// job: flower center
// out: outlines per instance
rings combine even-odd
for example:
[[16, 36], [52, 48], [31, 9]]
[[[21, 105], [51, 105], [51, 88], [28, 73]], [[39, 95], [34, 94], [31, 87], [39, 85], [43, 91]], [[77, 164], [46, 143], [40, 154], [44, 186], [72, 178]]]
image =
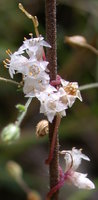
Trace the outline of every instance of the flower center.
[[68, 85], [64, 87], [64, 89], [67, 94], [75, 96], [76, 94], [77, 89], [74, 87], [73, 87], [72, 83], [68, 83]]

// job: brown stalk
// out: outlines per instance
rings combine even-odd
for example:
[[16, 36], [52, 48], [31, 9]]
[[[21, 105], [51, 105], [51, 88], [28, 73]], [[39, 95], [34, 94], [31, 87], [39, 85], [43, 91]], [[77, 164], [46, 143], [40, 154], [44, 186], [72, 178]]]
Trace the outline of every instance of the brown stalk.
[[[48, 66], [50, 73], [50, 81], [55, 80], [56, 80], [57, 72], [57, 55], [56, 38], [56, 0], [47, 0], [45, 1], [46, 5], [45, 7], [46, 11], [46, 31], [47, 41], [51, 46], [51, 48], [48, 48], [47, 51], [47, 59], [49, 62], [49, 66]], [[56, 136], [54, 148], [53, 157], [49, 165], [49, 169], [50, 183], [50, 188], [52, 188], [58, 183], [59, 175], [58, 165], [59, 161], [59, 145], [58, 134], [56, 134]], [[51, 124], [50, 122], [49, 125], [49, 134], [50, 148], [51, 150], [51, 146], [53, 137], [54, 130], [56, 125], [56, 120], [57, 122], [56, 116]], [[58, 200], [58, 191], [53, 195], [52, 200]]]

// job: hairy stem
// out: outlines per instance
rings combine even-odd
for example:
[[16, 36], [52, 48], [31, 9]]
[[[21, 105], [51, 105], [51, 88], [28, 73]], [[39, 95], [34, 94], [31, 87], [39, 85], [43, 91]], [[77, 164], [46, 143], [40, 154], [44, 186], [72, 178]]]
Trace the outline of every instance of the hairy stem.
[[92, 84], [88, 84], [80, 86], [79, 89], [80, 91], [85, 90], [91, 89], [94, 88], [98, 88], [98, 83], [90, 83]]
[[[49, 62], [49, 68], [48, 66], [50, 73], [50, 81], [55, 80], [56, 80], [57, 72], [57, 61], [56, 39], [56, 0], [46, 0], [46, 30], [47, 40], [48, 42], [51, 46], [51, 48], [47, 50], [47, 59]], [[58, 162], [59, 164], [59, 156], [58, 152], [59, 148], [58, 134], [56, 134], [55, 143], [53, 154], [53, 157], [49, 165], [50, 184], [50, 188], [52, 188], [56, 185], [57, 185], [59, 177]], [[53, 138], [53, 135], [56, 124], [56, 117], [55, 117], [52, 123], [49, 124], [49, 131], [50, 149], [51, 149], [52, 142]], [[52, 199], [54, 200], [58, 200], [58, 191], [53, 195]]]
[[49, 67], [50, 73], [50, 77], [51, 81], [56, 79], [57, 71], [57, 57], [56, 52], [57, 54], [56, 50], [57, 46], [56, 48], [56, 0], [46, 0], [46, 27], [47, 41], [51, 46], [51, 48], [48, 48], [47, 51], [47, 58], [49, 62], [48, 69]]
[[13, 83], [11, 84], [19, 85], [19, 83], [10, 79], [5, 79], [7, 78], [0, 77], [0, 81], [3, 81], [7, 83]]
[[54, 150], [56, 139], [59, 126], [60, 125], [61, 117], [59, 115], [56, 117], [56, 121], [53, 134], [52, 140], [50, 148], [49, 156], [47, 160], [45, 162], [46, 164], [50, 164], [51, 160], [52, 162]]

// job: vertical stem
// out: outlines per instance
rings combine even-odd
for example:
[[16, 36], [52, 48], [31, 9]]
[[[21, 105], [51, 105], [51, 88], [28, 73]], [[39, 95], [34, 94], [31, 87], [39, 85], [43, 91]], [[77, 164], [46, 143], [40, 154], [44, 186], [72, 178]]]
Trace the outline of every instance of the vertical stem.
[[[46, 0], [46, 28], [47, 42], [51, 45], [51, 49], [47, 49], [47, 59], [49, 62], [49, 67], [48, 67], [50, 71], [50, 80], [54, 80], [56, 79], [57, 71], [57, 57], [56, 38], [56, 0]], [[58, 135], [57, 135], [55, 143], [54, 154], [53, 153], [53, 158], [49, 166], [50, 184], [50, 188], [52, 188], [58, 183], [59, 175], [58, 167], [59, 159], [59, 153], [58, 155], [59, 146]], [[55, 128], [56, 122], [56, 116], [52, 123], [49, 124], [49, 134], [50, 148], [52, 143], [53, 133]], [[52, 199], [54, 200], [58, 200], [58, 192], [57, 192], [53, 195]]]
[[55, 80], [56, 79], [57, 71], [57, 62], [56, 47], [56, 0], [46, 0], [46, 31], [47, 41], [51, 46], [51, 48], [48, 48], [47, 51], [47, 58], [49, 62], [48, 69], [49, 67], [50, 73], [50, 78], [51, 80]]
[[[59, 166], [58, 167], [59, 161], [59, 153], [58, 155], [59, 147], [59, 142], [58, 135], [57, 133], [55, 144], [54, 152], [53, 154], [53, 158], [49, 165], [49, 169], [50, 181], [50, 187], [51, 189], [56, 185], [58, 184], [59, 176], [59, 170], [58, 172]], [[55, 118], [52, 124], [49, 124], [49, 133], [50, 147], [51, 147], [53, 135], [54, 129], [55, 129], [56, 117]], [[58, 191], [53, 195], [52, 199], [54, 200], [58, 200]]]

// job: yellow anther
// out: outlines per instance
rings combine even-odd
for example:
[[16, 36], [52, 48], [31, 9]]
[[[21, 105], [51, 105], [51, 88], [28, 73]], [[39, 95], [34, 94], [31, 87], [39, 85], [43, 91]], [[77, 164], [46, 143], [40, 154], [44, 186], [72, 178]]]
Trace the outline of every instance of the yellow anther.
[[6, 53], [10, 56], [12, 53], [10, 49], [6, 50]]
[[6, 65], [7, 64], [5, 60], [3, 60], [3, 63]]
[[39, 80], [38, 82], [39, 84], [42, 83], [42, 80]]
[[32, 39], [33, 35], [32, 32], [31, 34], [30, 32], [29, 34]]
[[24, 36], [24, 40], [27, 40], [26, 36], [25, 38]]
[[29, 72], [29, 75], [32, 76], [33, 75], [32, 72]]
[[5, 60], [9, 63], [10, 63], [10, 60], [8, 59]]
[[9, 56], [8, 50], [6, 50], [6, 52]]
[[11, 55], [12, 53], [10, 49], [9, 48], [8, 51]]

